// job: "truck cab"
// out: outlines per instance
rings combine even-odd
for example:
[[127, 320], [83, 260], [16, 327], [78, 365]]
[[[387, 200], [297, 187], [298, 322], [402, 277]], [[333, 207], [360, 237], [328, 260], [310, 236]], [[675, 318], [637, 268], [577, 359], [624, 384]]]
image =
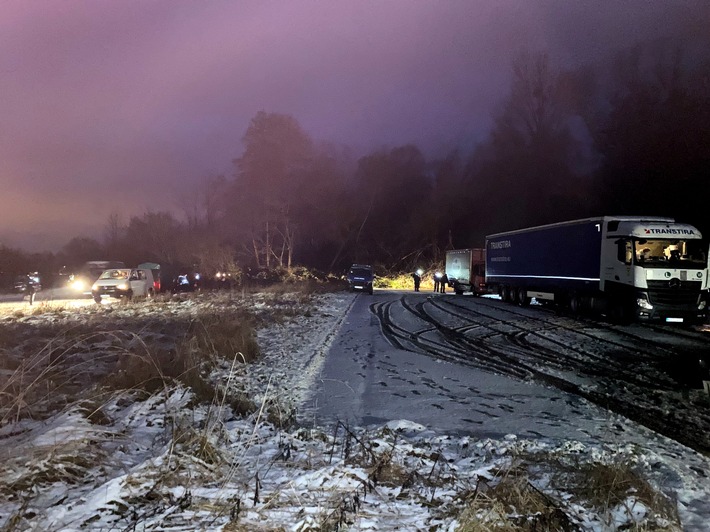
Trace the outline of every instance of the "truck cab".
[[625, 292], [636, 305], [633, 311], [637, 318], [671, 322], [702, 321], [706, 313], [708, 287], [708, 246], [697, 229], [692, 226], [675, 222], [671, 219], [663, 220], [638, 221], [622, 220], [609, 220], [605, 225], [603, 236], [603, 253], [605, 257], [601, 271], [600, 285], [604, 292], [621, 297]]

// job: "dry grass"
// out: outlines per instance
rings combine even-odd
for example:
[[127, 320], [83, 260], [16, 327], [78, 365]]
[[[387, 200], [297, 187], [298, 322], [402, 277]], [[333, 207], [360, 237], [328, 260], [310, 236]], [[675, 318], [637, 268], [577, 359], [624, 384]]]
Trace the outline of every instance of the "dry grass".
[[[379, 288], [399, 290], [413, 290], [414, 288], [413, 280], [410, 273], [400, 273], [376, 277], [374, 284], [375, 288]], [[433, 291], [434, 286], [432, 274], [425, 272], [422, 277], [420, 287], [420, 291]], [[452, 291], [449, 287], [447, 291]]]
[[[210, 380], [210, 374], [217, 364], [234, 361], [238, 365], [252, 363], [259, 355], [253, 315], [243, 308], [233, 305], [224, 312], [206, 311], [188, 322], [182, 317], [171, 317], [170, 313], [154, 314], [154, 318], [123, 318], [116, 324], [111, 310], [100, 309], [83, 317], [82, 321], [34, 322], [7, 323], [0, 327], [0, 372], [0, 423], [27, 417], [43, 418], [74, 402], [97, 394], [97, 390], [106, 393], [118, 390], [139, 390], [150, 394], [178, 382], [193, 390], [197, 402], [212, 402], [217, 395], [218, 386]], [[246, 397], [234, 398], [235, 413], [253, 412], [255, 408]], [[112, 323], [119, 328], [107, 329]]]
[[651, 511], [653, 516], [674, 523], [680, 523], [675, 502], [654, 488], [628, 464], [580, 463], [567, 464], [558, 461], [555, 465], [555, 473], [553, 479], [554, 484], [567, 486], [577, 500], [603, 513], [618, 508], [624, 508], [630, 514], [634, 508], [628, 506], [632, 500], [634, 504], [640, 503]]
[[[570, 508], [570, 503], [576, 503], [595, 512], [609, 529], [623, 528], [637, 530], [681, 530], [680, 521], [675, 504], [641, 477], [627, 464], [579, 463], [563, 463], [557, 457], [531, 455], [515, 461], [507, 469], [496, 472], [492, 480], [481, 479], [473, 491], [464, 496], [464, 508], [458, 517], [462, 532], [489, 532], [550, 530], [555, 531], [579, 530], [580, 526]], [[635, 521], [633, 505], [640, 504], [647, 509], [646, 515], [639, 524]], [[624, 523], [615, 522], [622, 515]]]
[[466, 508], [460, 518], [462, 525], [460, 530], [464, 532], [503, 531], [511, 530], [524, 531], [543, 530], [547, 531], [558, 530], [562, 531], [575, 530], [575, 528], [562, 510], [556, 505], [554, 501], [532, 486], [526, 475], [508, 474], [496, 483], [490, 484], [482, 480], [471, 495]]

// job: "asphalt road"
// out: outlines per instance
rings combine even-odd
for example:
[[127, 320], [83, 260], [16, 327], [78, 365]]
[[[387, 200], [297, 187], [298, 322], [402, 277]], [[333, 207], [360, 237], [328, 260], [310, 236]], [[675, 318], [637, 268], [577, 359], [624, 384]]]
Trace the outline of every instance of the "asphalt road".
[[[36, 294], [34, 306], [40, 305], [46, 307], [76, 307], [95, 304], [90, 295], [79, 295], [69, 288], [51, 288], [41, 290]], [[5, 313], [19, 311], [30, 311], [33, 307], [29, 302], [29, 297], [23, 294], [11, 293], [7, 294], [0, 294], [0, 314]]]
[[[358, 295], [325, 362], [320, 382], [308, 407], [309, 415], [321, 420], [339, 420], [360, 425], [376, 424], [396, 419], [408, 419], [433, 429], [451, 432], [472, 432], [479, 436], [499, 436], [511, 432], [530, 436], [559, 437], [570, 431], [570, 426], [589, 432], [591, 423], [580, 422], [580, 418], [606, 417], [602, 412], [623, 416], [706, 454], [710, 454], [710, 419], [707, 396], [699, 391], [705, 379], [710, 380], [707, 366], [710, 330], [637, 324], [625, 326], [613, 325], [597, 319], [558, 315], [541, 307], [521, 308], [494, 299], [427, 293], [376, 291], [374, 296]], [[581, 408], [582, 403], [595, 405], [597, 412]]]

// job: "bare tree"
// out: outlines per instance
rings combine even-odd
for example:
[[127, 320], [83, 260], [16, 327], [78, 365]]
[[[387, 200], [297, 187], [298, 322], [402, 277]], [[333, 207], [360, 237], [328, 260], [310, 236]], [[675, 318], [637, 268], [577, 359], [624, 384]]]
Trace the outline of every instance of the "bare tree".
[[117, 211], [112, 211], [108, 216], [105, 226], [104, 237], [105, 246], [109, 254], [117, 252], [119, 244], [125, 230], [125, 226], [121, 214]]

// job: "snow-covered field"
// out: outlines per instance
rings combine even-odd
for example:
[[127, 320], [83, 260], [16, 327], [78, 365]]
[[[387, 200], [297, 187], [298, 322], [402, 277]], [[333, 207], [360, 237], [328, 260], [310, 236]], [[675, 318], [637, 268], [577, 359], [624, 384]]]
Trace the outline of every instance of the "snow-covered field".
[[[513, 433], [497, 439], [434, 432], [408, 419], [396, 419], [377, 427], [360, 428], [340, 423], [323, 428], [299, 420], [299, 409], [318, 386], [319, 375], [355, 297], [347, 293], [311, 294], [277, 292], [256, 294], [224, 293], [137, 303], [79, 306], [56, 302], [0, 307], [0, 526], [4, 530], [309, 530], [614, 530], [633, 527], [643, 530], [704, 530], [710, 516], [710, 460], [663, 438], [650, 438], [647, 445], [624, 441], [591, 443], [565, 439], [525, 439]], [[220, 324], [227, 323], [232, 334], [248, 334], [234, 324], [238, 319], [255, 327], [260, 357], [244, 364], [249, 338], [234, 344], [220, 337]], [[153, 378], [151, 386], [126, 374], [138, 367]], [[193, 367], [170, 373], [185, 357], [192, 361]], [[158, 386], [144, 363], [160, 368]], [[203, 380], [184, 376], [197, 367]]]

